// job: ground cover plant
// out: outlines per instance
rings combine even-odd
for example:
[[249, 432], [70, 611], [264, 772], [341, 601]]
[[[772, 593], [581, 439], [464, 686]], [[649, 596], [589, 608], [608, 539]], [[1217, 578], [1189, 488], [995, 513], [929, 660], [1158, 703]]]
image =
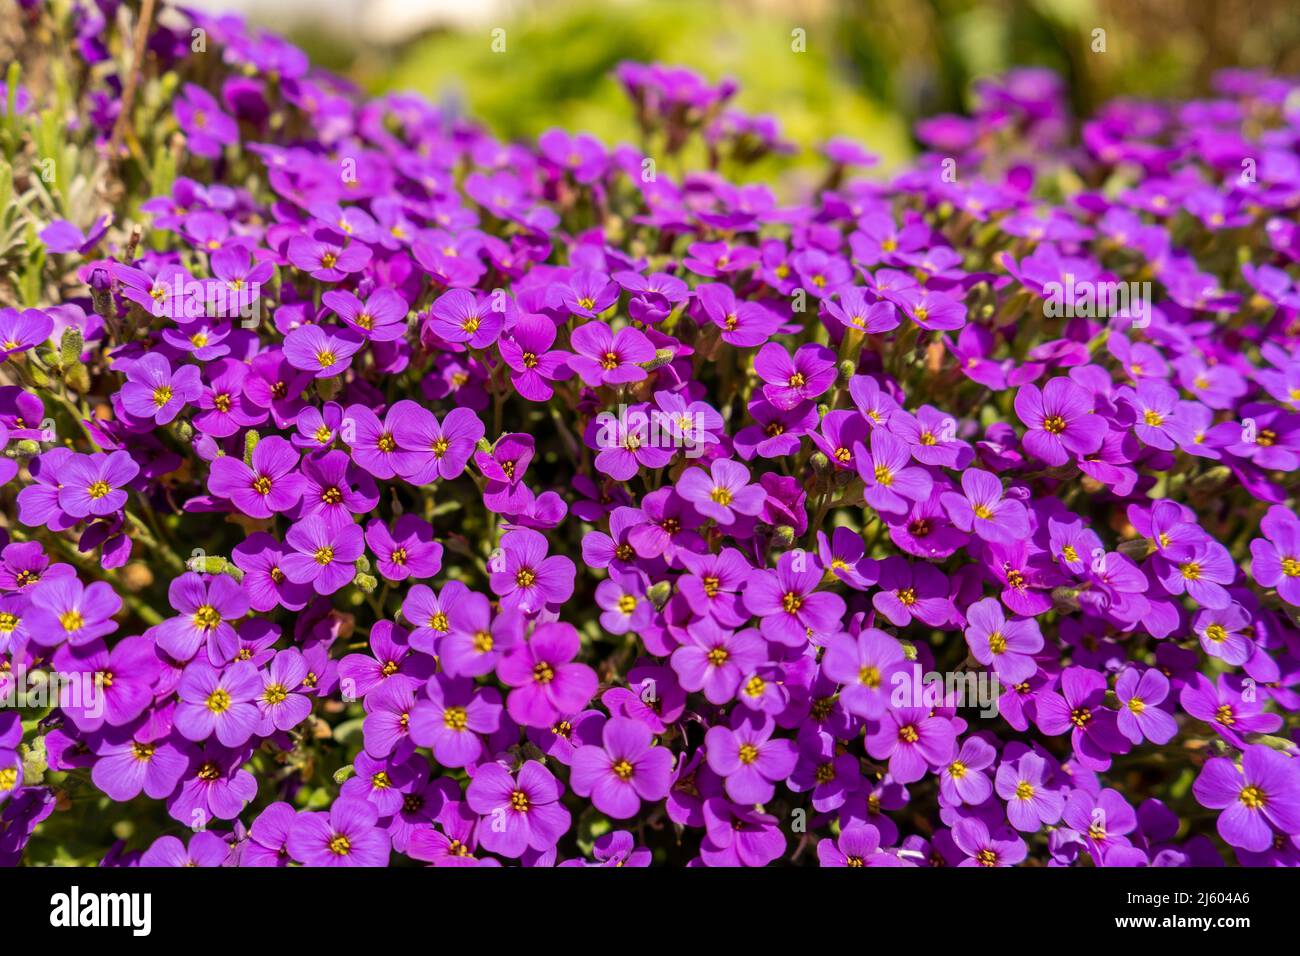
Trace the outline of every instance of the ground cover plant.
[[[48, 4], [22, 0], [0, 99], [0, 536], [0, 861], [94, 865], [965, 866], [1293, 865], [1300, 857], [1300, 765], [1296, 761], [1300, 523], [1293, 509], [1300, 452], [1300, 83], [1244, 70], [1218, 74], [1213, 99], [1169, 104], [1120, 100], [1074, 118], [1057, 75], [1025, 68], [980, 83], [975, 111], [920, 123], [921, 156], [901, 172], [879, 174], [868, 143], [791, 144], [770, 120], [734, 109], [734, 83], [668, 64], [625, 63], [617, 69], [642, 139], [615, 145], [560, 127], [514, 144], [411, 93], [366, 97], [280, 39], [232, 18], [111, 1]], [[748, 180], [745, 168], [773, 152], [820, 149], [823, 175], [813, 185]]]

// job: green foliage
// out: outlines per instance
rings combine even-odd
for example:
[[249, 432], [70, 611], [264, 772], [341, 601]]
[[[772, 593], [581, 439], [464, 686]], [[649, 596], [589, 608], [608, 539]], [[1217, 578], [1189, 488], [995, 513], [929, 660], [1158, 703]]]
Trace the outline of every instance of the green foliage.
[[[837, 45], [828, 22], [819, 31], [795, 14], [783, 18], [742, 7], [676, 0], [647, 4], [603, 5], [580, 3], [549, 5], [504, 24], [506, 52], [494, 53], [488, 28], [473, 32], [437, 34], [414, 44], [391, 71], [372, 84], [377, 90], [411, 89], [462, 106], [464, 113], [483, 118], [500, 137], [528, 139], [553, 126], [590, 131], [609, 144], [636, 139], [636, 129], [622, 91], [611, 71], [624, 59], [686, 64], [714, 80], [730, 75], [742, 84], [733, 105], [748, 113], [776, 115], [786, 138], [806, 146], [837, 135], [857, 137], [894, 166], [910, 154], [907, 125], [865, 94], [861, 84], [837, 62]], [[808, 29], [806, 53], [792, 52], [792, 29]], [[752, 173], [757, 178], [765, 173], [762, 163]]]

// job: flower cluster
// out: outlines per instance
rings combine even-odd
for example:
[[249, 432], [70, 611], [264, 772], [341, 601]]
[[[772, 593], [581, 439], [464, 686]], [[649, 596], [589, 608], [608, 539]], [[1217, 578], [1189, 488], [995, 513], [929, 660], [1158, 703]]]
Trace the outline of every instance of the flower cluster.
[[[1300, 84], [1242, 71], [1217, 77], [1217, 99], [1170, 105], [1120, 101], [1075, 124], [1054, 75], [1026, 69], [980, 85], [973, 115], [925, 121], [917, 162], [892, 176], [858, 177], [876, 159], [852, 141], [826, 143], [824, 183], [793, 198], [743, 177], [746, 162], [787, 148], [770, 122], [732, 108], [735, 89], [674, 66], [620, 67], [644, 140], [615, 147], [554, 128], [533, 144], [510, 144], [409, 94], [364, 98], [277, 37], [198, 13], [152, 27], [144, 76], [118, 67], [114, 2], [81, 2], [77, 31], [87, 70], [77, 136], [130, 186], [142, 156], [154, 167], [146, 202], [46, 219], [31, 307], [0, 310], [0, 462], [6, 538], [0, 557], [0, 692], [29, 691], [32, 673], [63, 689], [39, 710], [0, 709], [0, 859], [15, 863], [80, 807], [59, 795], [89, 789], [111, 817], [135, 822], [128, 843], [78, 819], [105, 865], [771, 865], [1172, 865], [1300, 863], [1300, 520], [1291, 508], [1300, 464]], [[37, 123], [45, 79], [29, 77], [7, 120]], [[136, 117], [119, 115], [118, 85], [148, 84]], [[53, 11], [25, 2], [32, 29]]]

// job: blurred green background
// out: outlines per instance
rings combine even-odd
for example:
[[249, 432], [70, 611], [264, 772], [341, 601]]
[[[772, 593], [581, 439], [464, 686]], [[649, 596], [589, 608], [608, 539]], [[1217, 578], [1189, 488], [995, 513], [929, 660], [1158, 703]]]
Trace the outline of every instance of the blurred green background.
[[[299, 22], [288, 31], [319, 62], [340, 70], [373, 92], [409, 89], [459, 104], [503, 137], [529, 137], [554, 124], [593, 132], [609, 143], [633, 139], [632, 119], [610, 70], [622, 59], [657, 60], [691, 66], [713, 79], [731, 75], [742, 83], [735, 105], [746, 111], [777, 115], [786, 136], [806, 149], [833, 134], [857, 136], [885, 158], [886, 169], [903, 161], [912, 151], [911, 124], [917, 117], [967, 108], [972, 80], [1017, 65], [1053, 66], [1068, 78], [1076, 112], [1085, 113], [1115, 95], [1189, 98], [1206, 92], [1213, 70], [1227, 66], [1265, 67], [1280, 72], [1300, 73], [1300, 4], [1293, 0], [730, 0], [537, 0], [484, 4], [452, 25], [435, 23], [395, 42], [369, 42], [364, 30], [342, 33]], [[506, 30], [506, 53], [492, 52], [491, 30]], [[806, 53], [791, 52], [792, 30], [806, 31]], [[1105, 29], [1106, 52], [1092, 52], [1093, 30]]]

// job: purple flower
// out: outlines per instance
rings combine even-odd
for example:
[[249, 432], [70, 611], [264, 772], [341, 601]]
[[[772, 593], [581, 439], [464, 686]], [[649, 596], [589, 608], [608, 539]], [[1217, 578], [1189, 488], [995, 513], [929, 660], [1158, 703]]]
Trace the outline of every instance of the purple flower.
[[334, 311], [353, 331], [365, 338], [378, 342], [387, 342], [399, 339], [405, 335], [408, 304], [399, 292], [391, 288], [380, 288], [371, 293], [364, 303], [353, 293], [343, 290], [326, 291], [322, 297], [323, 304]]
[[199, 370], [195, 366], [185, 365], [173, 372], [166, 358], [157, 353], [149, 353], [133, 363], [126, 370], [127, 380], [120, 393], [123, 408], [134, 417], [152, 420], [157, 425], [166, 425], [173, 421], [185, 407], [197, 401], [203, 392]]
[[615, 819], [624, 819], [635, 816], [643, 801], [656, 802], [667, 795], [672, 780], [673, 754], [667, 747], [654, 746], [649, 728], [635, 720], [615, 716], [607, 722], [602, 731], [602, 746], [583, 746], [576, 751], [571, 764], [570, 785], [579, 796], [589, 796], [597, 809]]
[[797, 752], [791, 740], [772, 737], [776, 724], [770, 714], [734, 712], [730, 728], [717, 725], [710, 728], [705, 738], [709, 768], [724, 778], [727, 795], [741, 804], [767, 803], [775, 792], [775, 782], [787, 779], [797, 760]]
[[816, 590], [824, 574], [805, 552], [788, 552], [779, 558], [777, 570], [752, 574], [743, 593], [743, 600], [747, 610], [761, 619], [761, 632], [769, 640], [791, 647], [803, 647], [808, 640], [820, 643], [839, 630], [845, 607], [844, 600], [834, 593]]
[[513, 689], [506, 702], [510, 717], [523, 726], [548, 727], [560, 716], [579, 712], [597, 690], [596, 673], [584, 664], [572, 663], [580, 648], [580, 639], [574, 627], [561, 621], [538, 625], [531, 636], [508, 651], [497, 664], [497, 675], [502, 682]]
[[452, 343], [463, 343], [475, 349], [483, 349], [495, 342], [499, 336], [505, 320], [505, 309], [494, 307], [496, 303], [491, 298], [479, 298], [466, 289], [451, 289], [438, 298], [429, 310], [429, 327], [439, 338]]
[[253, 518], [269, 518], [275, 513], [289, 511], [298, 503], [306, 489], [307, 481], [298, 470], [299, 455], [288, 441], [277, 436], [270, 436], [257, 442], [251, 457], [251, 465], [231, 456], [222, 456], [212, 462], [208, 480], [208, 489], [215, 496], [228, 499], [243, 513]]
[[311, 584], [317, 594], [330, 595], [350, 583], [356, 574], [355, 562], [364, 552], [364, 538], [361, 528], [354, 524], [335, 526], [318, 516], [311, 515], [295, 523], [286, 534], [286, 544], [294, 549], [294, 553], [285, 554], [281, 563], [285, 577], [299, 584]]
[[206, 90], [192, 83], [186, 83], [183, 88], [183, 95], [174, 101], [174, 109], [177, 121], [186, 136], [186, 146], [197, 155], [214, 160], [220, 157], [226, 146], [239, 144], [238, 127], [234, 120], [222, 111], [216, 99]]
[[500, 556], [493, 558], [489, 579], [492, 590], [500, 597], [503, 610], [534, 614], [549, 605], [561, 605], [573, 595], [576, 568], [572, 561], [562, 556], [547, 556], [547, 540], [540, 532], [521, 527], [502, 536]]
[[202, 830], [192, 834], [187, 845], [175, 836], [167, 835], [158, 838], [140, 857], [139, 866], [152, 868], [171, 867], [223, 867], [231, 857], [231, 847], [222, 837], [211, 831]]
[[503, 337], [496, 343], [502, 358], [511, 369], [511, 382], [522, 397], [534, 402], [547, 402], [555, 392], [549, 382], [562, 378], [565, 361], [569, 354], [561, 350], [552, 350], [556, 335], [555, 324], [545, 317], [531, 314], [521, 316], [507, 337]]
[[948, 581], [941, 571], [926, 562], [911, 563], [900, 557], [890, 557], [880, 562], [879, 588], [872, 597], [872, 605], [896, 627], [904, 627], [915, 619], [935, 627], [943, 625], [953, 615], [953, 606], [948, 594]]
[[1175, 719], [1159, 706], [1169, 694], [1169, 681], [1158, 668], [1139, 669], [1131, 666], [1122, 672], [1116, 682], [1115, 692], [1120, 704], [1117, 714], [1117, 725], [1120, 732], [1136, 745], [1140, 745], [1145, 739], [1157, 744], [1164, 744], [1171, 740], [1177, 731]]
[[486, 763], [478, 767], [466, 791], [466, 801], [471, 809], [481, 817], [477, 832], [480, 843], [488, 851], [512, 858], [518, 858], [528, 850], [547, 851], [554, 847], [569, 828], [571, 817], [569, 811], [559, 802], [564, 790], [555, 777], [538, 762], [530, 760], [524, 763], [516, 777], [500, 764]]
[[1025, 843], [1006, 827], [991, 835], [985, 823], [977, 818], [971, 817], [957, 821], [951, 832], [953, 842], [965, 857], [958, 863], [959, 867], [981, 866], [986, 867], [1012, 866], [1024, 861], [1028, 852]]
[[822, 345], [810, 344], [801, 346], [792, 357], [781, 344], [773, 342], [763, 346], [754, 359], [754, 370], [764, 382], [763, 395], [776, 409], [789, 410], [804, 401], [814, 400], [824, 393], [834, 381], [836, 373], [834, 353]]
[[588, 386], [615, 385], [639, 381], [648, 375], [641, 365], [655, 359], [655, 347], [643, 333], [629, 326], [620, 329], [616, 335], [604, 322], [595, 320], [578, 327], [571, 333], [570, 342], [576, 354], [569, 358], [567, 364]]
[[85, 586], [74, 576], [48, 577], [29, 592], [30, 605], [25, 618], [25, 625], [34, 642], [48, 648], [66, 642], [75, 647], [83, 645], [116, 631], [119, 625], [112, 619], [122, 607], [122, 601], [109, 583], [98, 581]]
[[58, 492], [59, 506], [70, 515], [77, 518], [111, 515], [123, 507], [127, 499], [127, 493], [122, 487], [132, 481], [140, 469], [127, 451], [116, 451], [109, 454], [97, 454], [74, 457], [60, 475], [62, 485]]
[[347, 332], [334, 333], [316, 325], [304, 325], [290, 331], [284, 341], [284, 356], [293, 367], [313, 374], [315, 378], [322, 379], [342, 375], [350, 366], [352, 356], [359, 351], [365, 341], [360, 336]]
[[923, 501], [929, 498], [933, 489], [933, 482], [929, 473], [922, 467], [911, 465], [911, 454], [902, 440], [884, 429], [876, 428], [871, 432], [869, 453], [862, 442], [856, 442], [853, 450], [858, 472], [866, 486], [865, 501], [878, 511], [899, 514], [907, 513], [909, 501]]
[[493, 734], [499, 726], [502, 708], [499, 693], [493, 688], [477, 688], [471, 679], [433, 675], [426, 685], [427, 699], [419, 702], [411, 713], [410, 722], [411, 739], [418, 745], [431, 748], [435, 761], [445, 766], [460, 767], [476, 762], [482, 753], [482, 742], [479, 736]]
[[1243, 750], [1240, 768], [1229, 758], [1211, 757], [1191, 787], [1197, 801], [1208, 808], [1221, 810], [1217, 825], [1218, 834], [1230, 845], [1252, 852], [1261, 852], [1273, 844], [1278, 835], [1292, 837], [1300, 832], [1300, 770], [1291, 757], [1262, 745], [1248, 745]]
[[760, 486], [749, 484], [750, 472], [744, 465], [725, 459], [713, 461], [709, 471], [696, 467], [685, 470], [677, 481], [676, 489], [680, 496], [691, 503], [702, 516], [713, 519], [720, 525], [733, 525], [737, 520], [737, 515], [754, 516], [761, 511], [766, 494]]
[[293, 859], [307, 866], [338, 867], [371, 867], [387, 865], [391, 854], [390, 839], [386, 831], [378, 826], [378, 812], [372, 804], [363, 800], [339, 797], [327, 812], [306, 812], [298, 814], [289, 832], [286, 846]]
[[898, 858], [880, 850], [880, 833], [875, 827], [864, 823], [853, 823], [843, 828], [837, 839], [823, 838], [817, 844], [818, 863], [824, 867], [842, 867], [853, 868], [877, 866], [899, 866]]
[[1064, 465], [1071, 457], [1091, 454], [1099, 448], [1107, 430], [1105, 421], [1094, 413], [1093, 404], [1086, 391], [1068, 378], [1058, 377], [1050, 380], [1042, 389], [1033, 384], [1020, 387], [1015, 399], [1015, 409], [1018, 416], [1028, 429], [1023, 439], [1026, 450], [1049, 465]]
[[428, 655], [415, 653], [407, 643], [406, 632], [389, 621], [381, 620], [373, 624], [369, 637], [370, 654], [348, 654], [339, 663], [339, 678], [346, 699], [363, 698], [386, 682], [403, 682], [413, 687], [422, 685], [434, 670], [434, 662]]
[[323, 231], [311, 236], [297, 236], [291, 239], [287, 248], [287, 258], [294, 267], [310, 274], [312, 278], [325, 282], [337, 282], [365, 268], [372, 258], [372, 251], [364, 243], [354, 242], [346, 245], [334, 237], [338, 234]]
[[304, 657], [296, 648], [288, 648], [277, 653], [271, 661], [269, 670], [260, 674], [263, 685], [261, 693], [256, 702], [260, 715], [260, 722], [257, 732], [259, 736], [270, 736], [276, 731], [288, 731], [302, 723], [312, 711], [312, 701], [302, 692], [308, 672], [308, 666]]
[[1293, 606], [1300, 606], [1300, 520], [1283, 505], [1272, 505], [1260, 523], [1260, 527], [1266, 537], [1250, 541], [1250, 548], [1252, 559], [1251, 572], [1260, 586], [1277, 590], [1279, 597]]
[[1024, 832], [1037, 832], [1042, 826], [1055, 824], [1060, 819], [1064, 806], [1064, 798], [1060, 790], [1047, 784], [1047, 761], [1038, 754], [1030, 751], [1023, 753], [1015, 763], [1006, 760], [999, 766], [995, 778], [995, 788], [998, 796], [1006, 802], [1007, 818], [1015, 828]]
[[878, 720], [888, 705], [896, 674], [904, 671], [908, 666], [903, 648], [895, 638], [876, 628], [865, 628], [856, 637], [845, 633], [838, 634], [828, 642], [823, 662], [824, 675], [843, 685], [840, 694], [841, 703], [849, 713]]
[[982, 664], [992, 667], [999, 678], [1011, 684], [1018, 684], [1033, 675], [1038, 667], [1032, 656], [1043, 648], [1043, 639], [1036, 621], [1032, 619], [1009, 619], [996, 599], [987, 598], [979, 601], [967, 608], [965, 613], [968, 623], [965, 635], [974, 657]]
[[187, 665], [176, 688], [179, 699], [175, 714], [176, 729], [185, 737], [199, 743], [214, 735], [225, 747], [237, 747], [248, 741], [258, 729], [259, 711], [255, 701], [262, 691], [262, 681], [255, 667], [247, 662], [237, 662], [222, 670], [200, 659]]
[[250, 603], [242, 587], [227, 575], [211, 575], [206, 578], [196, 573], [188, 572], [173, 579], [169, 587], [169, 603], [179, 614], [156, 626], [151, 632], [159, 647], [178, 662], [189, 662], [205, 645], [209, 662], [214, 666], [220, 666], [233, 659], [237, 648], [237, 637], [234, 627], [228, 622], [240, 619], [249, 611]]
[[946, 492], [941, 495], [941, 501], [953, 524], [962, 531], [974, 533], [985, 540], [1010, 542], [1027, 538], [1030, 532], [1028, 514], [1023, 504], [1014, 498], [1005, 497], [1001, 481], [990, 473], [976, 469], [966, 469], [961, 476], [962, 495]]
[[154, 740], [140, 729], [133, 733], [127, 728], [116, 728], [101, 737], [95, 748], [97, 759], [91, 773], [93, 783], [112, 799], [119, 802], [131, 801], [142, 792], [153, 800], [164, 800], [171, 796], [189, 767], [189, 757], [168, 739]]

